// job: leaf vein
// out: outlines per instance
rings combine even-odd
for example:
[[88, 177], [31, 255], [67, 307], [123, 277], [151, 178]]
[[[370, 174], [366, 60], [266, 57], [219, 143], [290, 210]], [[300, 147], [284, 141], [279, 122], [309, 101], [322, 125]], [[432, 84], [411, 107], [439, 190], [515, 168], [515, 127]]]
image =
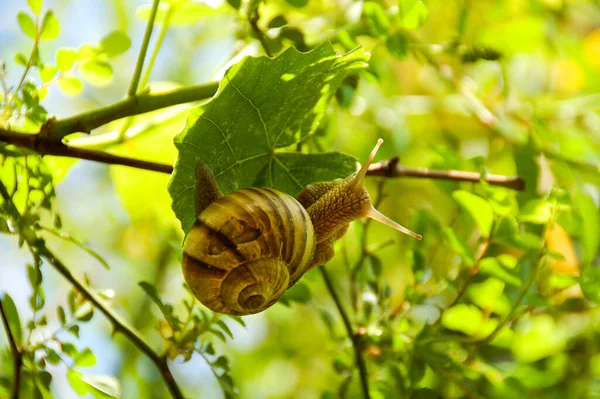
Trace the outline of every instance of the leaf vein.
[[229, 148], [232, 155], [236, 161], [237, 163], [237, 157], [233, 150], [233, 149], [225, 133], [222, 128], [218, 126], [215, 122], [208, 118], [203, 114], [202, 116], [201, 114], [201, 118], [211, 123], [219, 130], [222, 135], [224, 140], [227, 144], [228, 148]]
[[290, 177], [295, 184], [301, 189], [305, 188], [304, 187], [295, 177], [291, 172], [280, 160], [275, 157], [273, 157], [286, 172]]
[[261, 122], [263, 126], [264, 131], [266, 140], [269, 148], [272, 148], [270, 142], [267, 126], [262, 116], [262, 114], [259, 108], [253, 103], [251, 99], [244, 95], [236, 85], [234, 84], [232, 79], [228, 77], [228, 79], [234, 89], [255, 109]]

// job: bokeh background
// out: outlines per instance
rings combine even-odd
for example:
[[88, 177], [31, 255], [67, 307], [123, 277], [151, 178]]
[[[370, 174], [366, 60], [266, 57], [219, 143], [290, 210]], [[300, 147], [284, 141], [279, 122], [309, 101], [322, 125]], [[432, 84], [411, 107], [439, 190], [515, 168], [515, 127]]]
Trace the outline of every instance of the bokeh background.
[[[405, 166], [486, 171], [505, 175], [524, 174], [528, 190], [520, 195], [504, 190], [508, 202], [523, 205], [528, 199], [542, 198], [556, 185], [573, 197], [585, 196], [592, 205], [584, 215], [576, 205], [568, 212], [572, 217], [547, 238], [552, 250], [563, 255], [552, 273], [575, 278], [568, 291], [538, 282], [537, 293], [546, 299], [559, 292], [564, 296], [537, 307], [523, 318], [530, 324], [520, 336], [524, 343], [510, 345], [502, 355], [488, 353], [495, 361], [477, 390], [484, 397], [519, 397], [517, 392], [529, 392], [541, 397], [600, 397], [600, 360], [597, 349], [600, 313], [582, 293], [577, 280], [583, 267], [599, 267], [597, 254], [583, 266], [582, 252], [597, 249], [598, 231], [581, 220], [597, 221], [600, 195], [600, 2], [579, 0], [427, 0], [427, 22], [411, 31], [405, 54], [396, 56], [366, 21], [353, 38], [371, 53], [370, 67], [347, 102], [335, 101], [317, 142], [325, 150], [338, 150], [364, 159], [379, 136], [385, 140], [377, 159], [399, 156]], [[111, 271], [73, 243], [47, 235], [48, 244], [77, 275], [87, 274], [93, 286], [112, 297], [111, 304], [143, 333], [157, 350], [163, 343], [157, 328], [161, 315], [137, 283], [152, 281], [165, 301], [179, 304], [184, 294], [179, 263], [182, 232], [170, 206], [166, 175], [123, 167], [46, 157], [56, 180], [55, 211], [61, 215], [64, 230], [87, 243], [111, 265]], [[334, 364], [352, 361], [351, 351], [332, 302], [318, 273], [312, 272], [303, 277], [312, 294], [309, 304], [277, 305], [262, 314], [245, 317], [246, 328], [227, 320], [235, 338], [225, 344], [215, 341], [216, 350], [230, 358], [232, 376], [243, 398], [318, 398], [326, 391], [336, 392], [344, 377]], [[439, 232], [450, 225], [475, 254], [479, 240], [472, 220], [461, 211], [451, 194], [456, 189], [479, 190], [475, 184], [411, 179], [389, 179], [384, 186], [386, 197], [379, 210], [426, 237], [418, 244], [381, 226], [371, 225], [367, 245], [376, 246], [393, 239], [376, 253], [383, 267], [380, 278], [390, 288], [389, 309], [400, 309], [411, 325], [434, 325], [455, 295], [466, 265], [454, 246]], [[57, 48], [97, 44], [109, 31], [122, 30], [133, 40], [130, 50], [111, 60], [113, 79], [101, 85], [85, 84], [81, 96], [69, 97], [51, 83], [43, 103], [51, 116], [64, 117], [121, 100], [128, 87], [146, 23], [139, 15], [148, 2], [128, 0], [44, 0], [44, 7], [53, 9], [62, 26], [58, 39], [43, 44], [40, 57], [51, 61]], [[219, 77], [235, 54], [261, 55], [259, 42], [250, 40], [234, 9], [217, 0], [204, 2], [220, 9], [216, 15], [170, 24], [148, 80], [151, 87], [171, 87], [203, 83]], [[110, 325], [99, 313], [81, 326], [79, 346], [92, 348], [98, 362], [84, 373], [115, 375], [121, 380], [124, 397], [167, 397], [165, 386], [151, 363], [120, 335], [112, 336]], [[261, 9], [263, 27], [275, 15], [284, 14], [291, 25], [303, 32], [308, 47], [365, 21], [362, 1], [269, 1]], [[184, 125], [186, 106], [134, 118], [131, 129], [136, 137], [111, 147], [110, 151], [171, 164], [177, 155], [171, 139]], [[0, 235], [0, 292], [8, 292], [14, 298], [22, 320], [30, 318], [28, 271], [29, 253], [12, 236]], [[24, 0], [0, 0], [0, 60], [6, 63], [6, 81], [14, 85], [23, 70], [13, 59], [16, 52], [28, 52], [32, 42], [20, 30], [15, 15], [28, 7]], [[176, 379], [189, 397], [217, 398], [223, 395], [205, 359], [195, 354], [188, 362], [174, 361], [171, 368]], [[348, 308], [350, 291], [345, 267], [360, 257], [362, 225], [356, 223], [337, 247], [337, 257], [327, 266]], [[70, 286], [49, 267], [43, 270], [48, 310], [64, 304]], [[50, 366], [56, 398], [77, 397], [64, 377], [65, 365]], [[374, 381], [389, 378], [376, 366], [382, 355], [375, 350], [367, 355]], [[487, 310], [500, 313], [513, 302], [501, 291]], [[51, 310], [47, 329], [37, 329], [31, 340], [42, 340], [59, 325]], [[538, 354], [530, 352], [539, 335], [558, 337], [559, 343], [545, 345]], [[442, 390], [444, 397], [466, 397], [457, 382]], [[526, 390], [522, 391], [499, 387], [510, 377]], [[119, 122], [94, 132], [99, 135], [120, 130]], [[370, 177], [367, 187], [375, 194], [380, 180]], [[465, 302], [480, 305], [477, 292], [467, 295]], [[367, 324], [373, 337], [379, 335], [377, 321]], [[150, 48], [155, 44], [162, 26], [158, 23]], [[329, 317], [334, 321], [334, 334], [323, 320]], [[398, 2], [380, 1], [385, 10]], [[336, 40], [338, 51], [342, 53], [344, 40]], [[6, 347], [6, 337], [0, 333], [0, 346]], [[491, 255], [511, 253], [496, 248]], [[432, 388], [441, 384], [429, 375]], [[349, 398], [360, 394], [350, 389]]]

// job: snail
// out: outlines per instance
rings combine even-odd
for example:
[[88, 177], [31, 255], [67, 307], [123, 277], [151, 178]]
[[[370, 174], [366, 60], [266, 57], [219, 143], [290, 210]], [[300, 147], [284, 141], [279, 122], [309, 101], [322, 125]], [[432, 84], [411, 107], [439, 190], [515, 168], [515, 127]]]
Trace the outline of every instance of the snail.
[[184, 279], [198, 300], [213, 311], [233, 315], [246, 315], [260, 312], [271, 306], [310, 269], [324, 264], [334, 256], [333, 244], [345, 234], [351, 221], [365, 217], [371, 218], [418, 239], [422, 237], [383, 215], [372, 206], [369, 195], [361, 183], [383, 140], [379, 139], [368, 159], [359, 171], [344, 179], [316, 183], [306, 186], [295, 198], [285, 193], [269, 188], [243, 188], [225, 195], [220, 192], [212, 172], [204, 163], [200, 162], [196, 172], [197, 219], [184, 241], [182, 262]]

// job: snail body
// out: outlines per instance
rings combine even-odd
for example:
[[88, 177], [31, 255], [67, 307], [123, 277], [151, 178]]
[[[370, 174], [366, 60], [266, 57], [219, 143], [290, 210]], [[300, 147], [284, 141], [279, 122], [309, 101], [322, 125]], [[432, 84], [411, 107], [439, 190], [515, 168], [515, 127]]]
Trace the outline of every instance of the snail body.
[[197, 170], [196, 192], [198, 217], [184, 243], [182, 263], [184, 278], [197, 299], [213, 311], [234, 315], [244, 315], [258, 313], [271, 306], [311, 268], [324, 264], [334, 256], [333, 243], [344, 235], [351, 221], [364, 217], [372, 218], [419, 239], [418, 235], [397, 224], [374, 209], [361, 182], [381, 143], [381, 138], [367, 161], [358, 172], [344, 179], [312, 184], [303, 189], [296, 198], [271, 188], [246, 188], [222, 195], [209, 168], [201, 163]]

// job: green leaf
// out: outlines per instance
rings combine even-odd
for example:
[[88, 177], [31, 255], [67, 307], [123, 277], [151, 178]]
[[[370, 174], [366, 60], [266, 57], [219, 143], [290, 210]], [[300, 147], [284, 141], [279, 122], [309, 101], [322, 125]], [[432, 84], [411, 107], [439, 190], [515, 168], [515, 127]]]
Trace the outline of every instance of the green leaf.
[[83, 83], [79, 78], [72, 76], [61, 76], [58, 80], [58, 86], [61, 91], [66, 95], [71, 96], [78, 96], [81, 92], [83, 88]]
[[309, 2], [309, 0], [286, 0], [288, 4], [292, 5], [294, 7], [301, 8], [306, 6]]
[[521, 286], [521, 282], [519, 278], [506, 270], [496, 258], [488, 257], [490, 258], [485, 258], [479, 263], [479, 267], [480, 273], [486, 274], [495, 277], [500, 280], [506, 283], [518, 288]]
[[96, 59], [91, 59], [80, 64], [79, 70], [85, 79], [92, 84], [97, 86], [101, 86], [109, 84], [112, 80], [113, 76], [113, 70], [110, 64], [107, 63], [107, 62]]
[[480, 308], [501, 315], [506, 315], [510, 309], [510, 304], [507, 299], [503, 294], [505, 283], [498, 279], [492, 277], [487, 279], [480, 283], [473, 283], [468, 286], [467, 294], [471, 301]]
[[587, 299], [596, 304], [600, 304], [600, 268], [589, 266], [583, 269], [580, 281], [581, 288], [583, 292]]
[[42, 282], [42, 276], [40, 268], [35, 266], [31, 264], [28, 264], [27, 267], [28, 277], [31, 287], [35, 288], [36, 287]]
[[553, 206], [552, 203], [542, 199], [535, 199], [526, 203], [520, 211], [518, 219], [523, 222], [528, 222], [538, 224], [547, 224], [550, 220], [552, 216], [552, 210]]
[[11, 297], [8, 293], [4, 293], [0, 301], [5, 314], [7, 319], [9, 328], [15, 340], [16, 344], [20, 346], [22, 342], [22, 330], [21, 326], [18, 312], [14, 302]]
[[228, 359], [224, 356], [219, 356], [216, 361], [212, 363], [212, 366], [216, 368], [219, 368], [226, 371], [229, 370], [229, 363]]
[[42, 23], [41, 32], [40, 36], [41, 40], [53, 40], [59, 35], [60, 31], [60, 25], [58, 20], [54, 14], [52, 10], [48, 10], [45, 15]]
[[465, 262], [468, 266], [472, 266], [474, 263], [474, 257], [472, 252], [465, 241], [457, 235], [455, 230], [449, 227], [443, 229], [443, 234], [446, 240], [451, 247]]
[[278, 14], [280, 15], [277, 15], [269, 21], [268, 27], [269, 29], [278, 28], [284, 26], [288, 24], [288, 22], [284, 15]]
[[386, 46], [391, 55], [399, 59], [405, 59], [408, 53], [409, 44], [408, 39], [405, 34], [399, 31], [396, 31], [387, 37], [386, 42]]
[[60, 363], [61, 359], [59, 355], [55, 350], [48, 348], [46, 350], [47, 354], [47, 358], [46, 358], [49, 363], [53, 365], [57, 365]]
[[73, 359], [75, 363], [75, 366], [80, 367], [88, 367], [92, 366], [96, 364], [96, 358], [94, 354], [90, 348], [85, 348], [82, 352], [78, 353]]
[[[163, 24], [169, 8], [170, 8], [169, 24], [177, 26], [193, 25], [208, 17], [230, 14], [231, 9], [224, 7], [214, 8], [202, 3], [189, 1], [187, 2], [180, 2], [176, 5], [168, 4], [165, 2], [161, 2], [157, 11], [155, 22], [157, 24]], [[152, 6], [151, 4], [145, 4], [140, 6], [136, 10], [136, 17], [148, 21]]]
[[53, 66], [45, 66], [39, 70], [40, 76], [42, 82], [46, 83], [53, 79], [57, 72], [57, 68]]
[[27, 65], [28, 61], [27, 57], [22, 53], [17, 53], [15, 56], [15, 62], [20, 65], [25, 66]]
[[34, 13], [35, 15], [39, 15], [41, 11], [42, 7], [42, 0], [27, 0], [30, 7]]
[[391, 25], [390, 21], [384, 9], [378, 4], [374, 2], [369, 1], [364, 3], [363, 8], [363, 13], [366, 17], [369, 24], [376, 36], [386, 37]]
[[226, 193], [245, 187], [272, 187], [295, 196], [306, 184], [348, 176], [356, 167], [354, 157], [337, 153], [308, 155], [275, 151], [295, 144], [315, 131], [327, 108], [328, 103], [345, 76], [352, 70], [364, 68], [367, 58], [361, 48], [341, 56], [336, 56], [330, 43], [324, 43], [308, 53], [301, 53], [291, 47], [275, 58], [247, 58], [230, 68], [221, 82], [218, 92], [211, 102], [190, 112], [186, 126], [175, 139], [179, 154], [169, 186], [175, 213], [181, 222], [183, 230], [187, 233], [196, 219], [194, 194], [195, 172], [198, 163], [201, 159], [213, 172], [222, 191]]
[[424, 3], [420, 0], [399, 0], [398, 15], [398, 21], [401, 26], [407, 29], [416, 29], [425, 24], [429, 16], [429, 12]]
[[568, 334], [564, 323], [556, 323], [552, 316], [545, 314], [539, 314], [523, 320], [518, 323], [516, 333], [513, 338], [511, 349], [516, 358], [522, 362], [533, 362], [560, 352], [564, 349], [567, 343]]
[[49, 388], [44, 386], [42, 380], [41, 382], [39, 377], [35, 379], [35, 385], [42, 399], [54, 399], [54, 397], [50, 391]]
[[37, 40], [37, 32], [36, 25], [32, 17], [28, 14], [24, 12], [18, 12], [17, 18], [19, 25], [22, 31], [29, 37], [34, 40]]
[[235, 9], [238, 10], [241, 6], [241, 0], [227, 0], [227, 3]]
[[215, 355], [216, 352], [215, 351], [213, 344], [209, 342], [206, 346], [204, 350], [207, 354], [211, 355]]
[[492, 208], [488, 202], [483, 198], [464, 190], [459, 190], [452, 193], [452, 196], [465, 212], [469, 214], [481, 231], [483, 236], [487, 238], [490, 235], [494, 220], [494, 216]]
[[77, 338], [79, 338], [79, 326], [77, 325], [73, 325], [68, 329], [69, 333], [70, 333]]
[[75, 345], [69, 342], [62, 342], [61, 348], [62, 352], [73, 358], [79, 353]]
[[588, 194], [580, 193], [574, 197], [574, 206], [582, 217], [582, 229], [580, 239], [582, 250], [582, 260], [583, 264], [591, 264], [597, 256], [600, 245], [600, 212], [593, 200]]
[[83, 322], [86, 322], [92, 319], [94, 312], [94, 307], [89, 303], [85, 303], [85, 306], [81, 306], [78, 310], [75, 315], [76, 319]]
[[226, 338], [224, 334], [221, 331], [214, 328], [209, 328], [208, 331], [209, 332], [216, 336], [218, 338], [224, 343], [225, 343], [227, 339]]
[[479, 333], [484, 322], [484, 318], [480, 309], [472, 305], [464, 304], [458, 304], [446, 310], [442, 316], [442, 325], [446, 328], [456, 331], [460, 331], [470, 336], [475, 335]]
[[121, 388], [118, 379], [112, 376], [104, 375], [94, 375], [96, 376], [85, 375], [73, 369], [68, 369], [67, 374], [67, 380], [75, 392], [81, 396], [88, 394], [92, 394], [96, 398], [100, 399], [111, 398], [121, 398]]
[[312, 298], [310, 290], [306, 284], [302, 282], [295, 283], [295, 285], [288, 289], [280, 299], [279, 302], [286, 306], [290, 306], [292, 302], [296, 302], [302, 304], [306, 304], [310, 303]]
[[74, 64], [75, 60], [77, 56], [77, 50], [70, 48], [59, 48], [56, 53], [56, 65], [58, 69], [62, 72], [66, 72], [72, 68]]
[[151, 284], [143, 281], [138, 283], [138, 284], [145, 292], [150, 298], [159, 308], [165, 318], [169, 323], [173, 329], [177, 329], [181, 324], [180, 320], [173, 315], [173, 311], [172, 306], [164, 303], [163, 302], [158, 295], [157, 289]]
[[43, 290], [41, 286], [38, 286], [34, 291], [30, 298], [30, 304], [31, 308], [35, 311], [40, 310], [44, 307], [45, 303], [45, 295]]
[[221, 329], [223, 331], [232, 339], [234, 338], [232, 333], [230, 329], [227, 325], [223, 320], [218, 320], [216, 323]]
[[536, 249], [540, 247], [541, 243], [540, 237], [528, 232], [520, 233], [518, 224], [515, 218], [511, 216], [508, 216], [501, 219], [495, 232], [494, 237], [494, 241], [499, 243], [508, 247], [517, 248], [526, 250], [531, 249]]
[[57, 309], [57, 316], [60, 323], [62, 325], [66, 324], [66, 315], [63, 307], [62, 306], [58, 306]]
[[98, 49], [90, 45], [84, 45], [77, 49], [77, 60], [81, 62], [87, 61], [95, 57], [99, 54]]
[[120, 31], [113, 31], [102, 39], [99, 47], [99, 51], [105, 54], [109, 57], [114, 57], [124, 53], [131, 47], [131, 39], [124, 32]]

